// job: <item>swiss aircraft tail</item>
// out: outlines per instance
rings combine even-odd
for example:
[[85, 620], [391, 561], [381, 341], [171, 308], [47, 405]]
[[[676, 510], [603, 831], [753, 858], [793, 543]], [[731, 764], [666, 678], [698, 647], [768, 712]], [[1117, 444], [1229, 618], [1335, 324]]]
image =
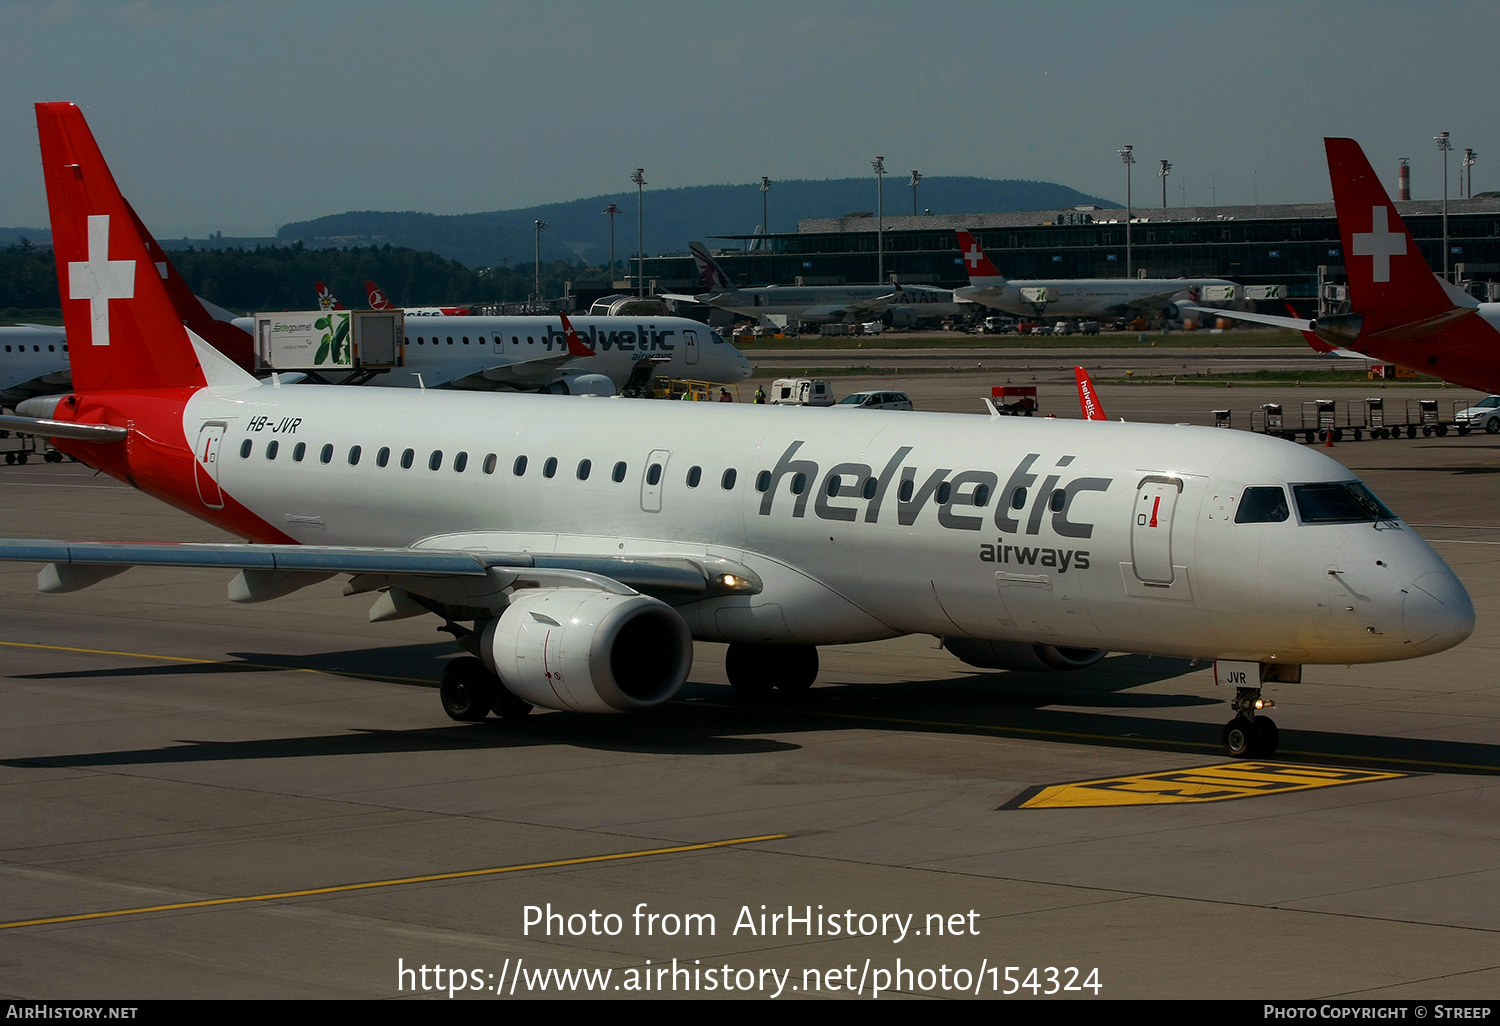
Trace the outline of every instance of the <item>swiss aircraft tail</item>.
[[689, 242], [690, 250], [697, 266], [704, 292], [736, 291], [724, 269], [700, 242]]
[[381, 289], [373, 281], [367, 280], [364, 284], [366, 290], [369, 307], [374, 310], [387, 310], [394, 308]]
[[578, 357], [591, 357], [596, 354], [584, 344], [565, 313], [559, 312], [565, 337], [567, 341], [568, 351], [571, 356]]
[[314, 283], [316, 292], [319, 309], [325, 311], [346, 309], [344, 306], [332, 292], [330, 287], [323, 282], [319, 281]]
[[164, 282], [79, 108], [72, 103], [50, 102], [36, 104], [41, 154], [53, 236], [53, 244], [74, 384], [78, 391], [156, 389], [205, 385], [204, 361], [221, 362], [206, 344], [200, 352], [173, 305]]
[[1006, 279], [983, 251], [973, 234], [967, 230], [959, 229], [956, 233], [965, 266], [971, 286], [984, 287], [1005, 284]]
[[1396, 210], [1357, 142], [1349, 138], [1326, 138], [1325, 144], [1347, 274], [1351, 311], [1362, 319], [1362, 333], [1369, 336], [1397, 327], [1418, 328], [1403, 335], [1420, 335], [1423, 328], [1437, 328], [1478, 305], [1472, 298], [1438, 278], [1424, 260], [1408, 228]]
[[1084, 419], [1089, 420], [1103, 421], [1108, 419], [1103, 410], [1093, 382], [1086, 368], [1079, 366], [1074, 366], [1075, 374], [1082, 412]]

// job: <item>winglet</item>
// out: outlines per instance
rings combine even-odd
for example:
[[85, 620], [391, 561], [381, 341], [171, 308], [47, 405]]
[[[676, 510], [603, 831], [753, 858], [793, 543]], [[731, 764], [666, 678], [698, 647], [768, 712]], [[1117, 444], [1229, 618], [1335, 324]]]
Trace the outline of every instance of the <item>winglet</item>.
[[566, 340], [569, 354], [575, 357], [591, 357], [596, 354], [584, 344], [565, 313], [559, 312]]
[[393, 308], [391, 303], [380, 288], [372, 281], [368, 280], [364, 283], [370, 308], [374, 310], [388, 310]]
[[1075, 366], [1074, 369], [1083, 417], [1087, 420], [1103, 421], [1108, 419], [1103, 410], [1094, 385], [1088, 371], [1083, 366]]

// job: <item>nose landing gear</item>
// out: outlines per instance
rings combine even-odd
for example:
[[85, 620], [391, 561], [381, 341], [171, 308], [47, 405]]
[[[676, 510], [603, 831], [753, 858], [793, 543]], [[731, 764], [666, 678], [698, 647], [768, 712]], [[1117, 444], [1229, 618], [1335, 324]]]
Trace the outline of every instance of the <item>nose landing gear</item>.
[[1237, 688], [1236, 696], [1231, 705], [1237, 714], [1223, 729], [1221, 736], [1227, 755], [1238, 758], [1270, 757], [1279, 745], [1279, 729], [1269, 716], [1259, 715], [1260, 710], [1275, 707], [1271, 700], [1262, 698], [1260, 688]]

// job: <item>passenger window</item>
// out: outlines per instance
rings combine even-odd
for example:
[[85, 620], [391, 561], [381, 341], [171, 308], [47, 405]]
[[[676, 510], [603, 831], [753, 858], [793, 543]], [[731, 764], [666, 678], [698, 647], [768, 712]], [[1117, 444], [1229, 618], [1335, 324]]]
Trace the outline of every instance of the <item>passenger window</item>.
[[253, 444], [249, 438], [243, 440], [240, 449], [240, 456], [243, 458], [249, 458]]
[[903, 502], [910, 502], [914, 489], [914, 483], [912, 479], [904, 479], [901, 484], [898, 490], [898, 499]]
[[350, 448], [348, 455], [348, 462], [350, 466], [357, 466], [360, 460], [362, 451], [362, 446], [356, 445]]
[[462, 344], [469, 345], [470, 343], [469, 337], [463, 335], [462, 340]]
[[446, 340], [450, 346], [454, 344], [454, 339], [450, 335]]
[[389, 447], [382, 447], [377, 454], [377, 467], [384, 468], [389, 464], [390, 451]]
[[771, 477], [770, 471], [764, 470], [757, 475], [756, 484], [756, 491], [763, 493], [768, 491], [770, 487]]
[[324, 464], [330, 464], [333, 455], [334, 447], [330, 444], [325, 444], [322, 448], [320, 454], [320, 461]]
[[578, 464], [576, 475], [579, 481], [586, 481], [590, 475], [591, 469], [591, 460], [585, 459]]
[[793, 476], [791, 487], [793, 495], [801, 495], [806, 490], [807, 482], [807, 478], [805, 474], [799, 472]]
[[558, 461], [556, 457], [549, 457], [544, 463], [543, 472], [545, 478], [550, 479], [555, 476], [558, 465]]
[[951, 498], [952, 489], [951, 482], [944, 481], [938, 487], [936, 491], [936, 501], [940, 504], [948, 504]]
[[1027, 491], [1025, 487], [1017, 487], [1012, 494], [1010, 504], [1012, 509], [1020, 510], [1025, 507], [1027, 496]]
[[265, 455], [266, 460], [275, 460], [279, 449], [279, 441], [273, 440], [267, 443]]
[[701, 479], [701, 467], [695, 466], [689, 470], [686, 481], [688, 488], [697, 488]]
[[483, 465], [483, 473], [490, 475], [495, 472], [498, 460], [496, 453], [490, 453], [485, 458]]
[[627, 473], [627, 465], [623, 460], [614, 465], [612, 473], [612, 480], [616, 483], [620, 483], [624, 481]]
[[306, 450], [306, 443], [300, 442], [294, 447], [293, 454], [294, 462], [301, 462], [304, 458]]
[[414, 463], [414, 450], [409, 448], [403, 451], [400, 462], [401, 468], [405, 470], [411, 469]]
[[731, 468], [725, 470], [721, 479], [721, 486], [723, 490], [732, 490], [735, 486], [737, 474], [735, 469]]
[[429, 469], [432, 471], [437, 471], [441, 468], [443, 461], [443, 452], [440, 450], [435, 450], [430, 454], [429, 461]]
[[1049, 507], [1052, 512], [1061, 512], [1064, 508], [1066, 500], [1066, 491], [1059, 489], [1053, 491], [1049, 500]]
[[465, 471], [467, 463], [468, 456], [467, 452], [460, 452], [455, 455], [453, 466], [454, 473], [461, 473]]
[[513, 465], [513, 472], [514, 476], [520, 477], [524, 475], [527, 465], [527, 457], [523, 455], [517, 457]]
[[826, 494], [830, 497], [836, 497], [840, 491], [841, 481], [839, 475], [830, 475], [826, 484]]
[[982, 507], [986, 506], [989, 495], [989, 485], [981, 484], [975, 488], [973, 495], [972, 502], [975, 507]]
[[878, 483], [876, 478], [872, 477], [867, 477], [863, 485], [862, 494], [865, 499], [873, 499], [875, 495]]
[[425, 340], [423, 336], [419, 336], [417, 340], [418, 345], [425, 345]]
[[1284, 490], [1280, 487], [1257, 486], [1246, 488], [1235, 515], [1235, 523], [1269, 523], [1282, 522], [1289, 519], [1289, 508]]

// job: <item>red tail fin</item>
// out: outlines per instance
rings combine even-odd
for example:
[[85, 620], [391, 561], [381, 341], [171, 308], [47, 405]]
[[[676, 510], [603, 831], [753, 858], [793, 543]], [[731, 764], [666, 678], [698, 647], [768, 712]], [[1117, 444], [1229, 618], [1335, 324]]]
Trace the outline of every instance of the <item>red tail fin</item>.
[[984, 252], [973, 235], [969, 231], [960, 229], [956, 233], [966, 269], [971, 280], [1003, 277], [999, 271]]
[[145, 389], [204, 385], [205, 379], [195, 350], [139, 233], [134, 228], [132, 215], [78, 107], [70, 103], [38, 103], [36, 107], [42, 160], [52, 228], [54, 251], [75, 388], [79, 391]]
[[346, 309], [324, 282], [314, 282], [320, 310], [341, 310]]
[[367, 292], [367, 298], [370, 308], [376, 310], [387, 310], [392, 309], [392, 305], [379, 287], [372, 281], [367, 280], [364, 284]]
[[1325, 144], [1347, 274], [1351, 312], [1364, 317], [1364, 333], [1371, 334], [1392, 326], [1423, 320], [1452, 309], [1455, 305], [1421, 255], [1414, 240], [1358, 144], [1353, 139], [1327, 138]]
[[1102, 421], [1108, 419], [1103, 410], [1090, 375], [1084, 367], [1075, 365], [1075, 375], [1084, 419]]
[[591, 357], [596, 354], [584, 344], [565, 313], [559, 312], [570, 355], [577, 357]]

